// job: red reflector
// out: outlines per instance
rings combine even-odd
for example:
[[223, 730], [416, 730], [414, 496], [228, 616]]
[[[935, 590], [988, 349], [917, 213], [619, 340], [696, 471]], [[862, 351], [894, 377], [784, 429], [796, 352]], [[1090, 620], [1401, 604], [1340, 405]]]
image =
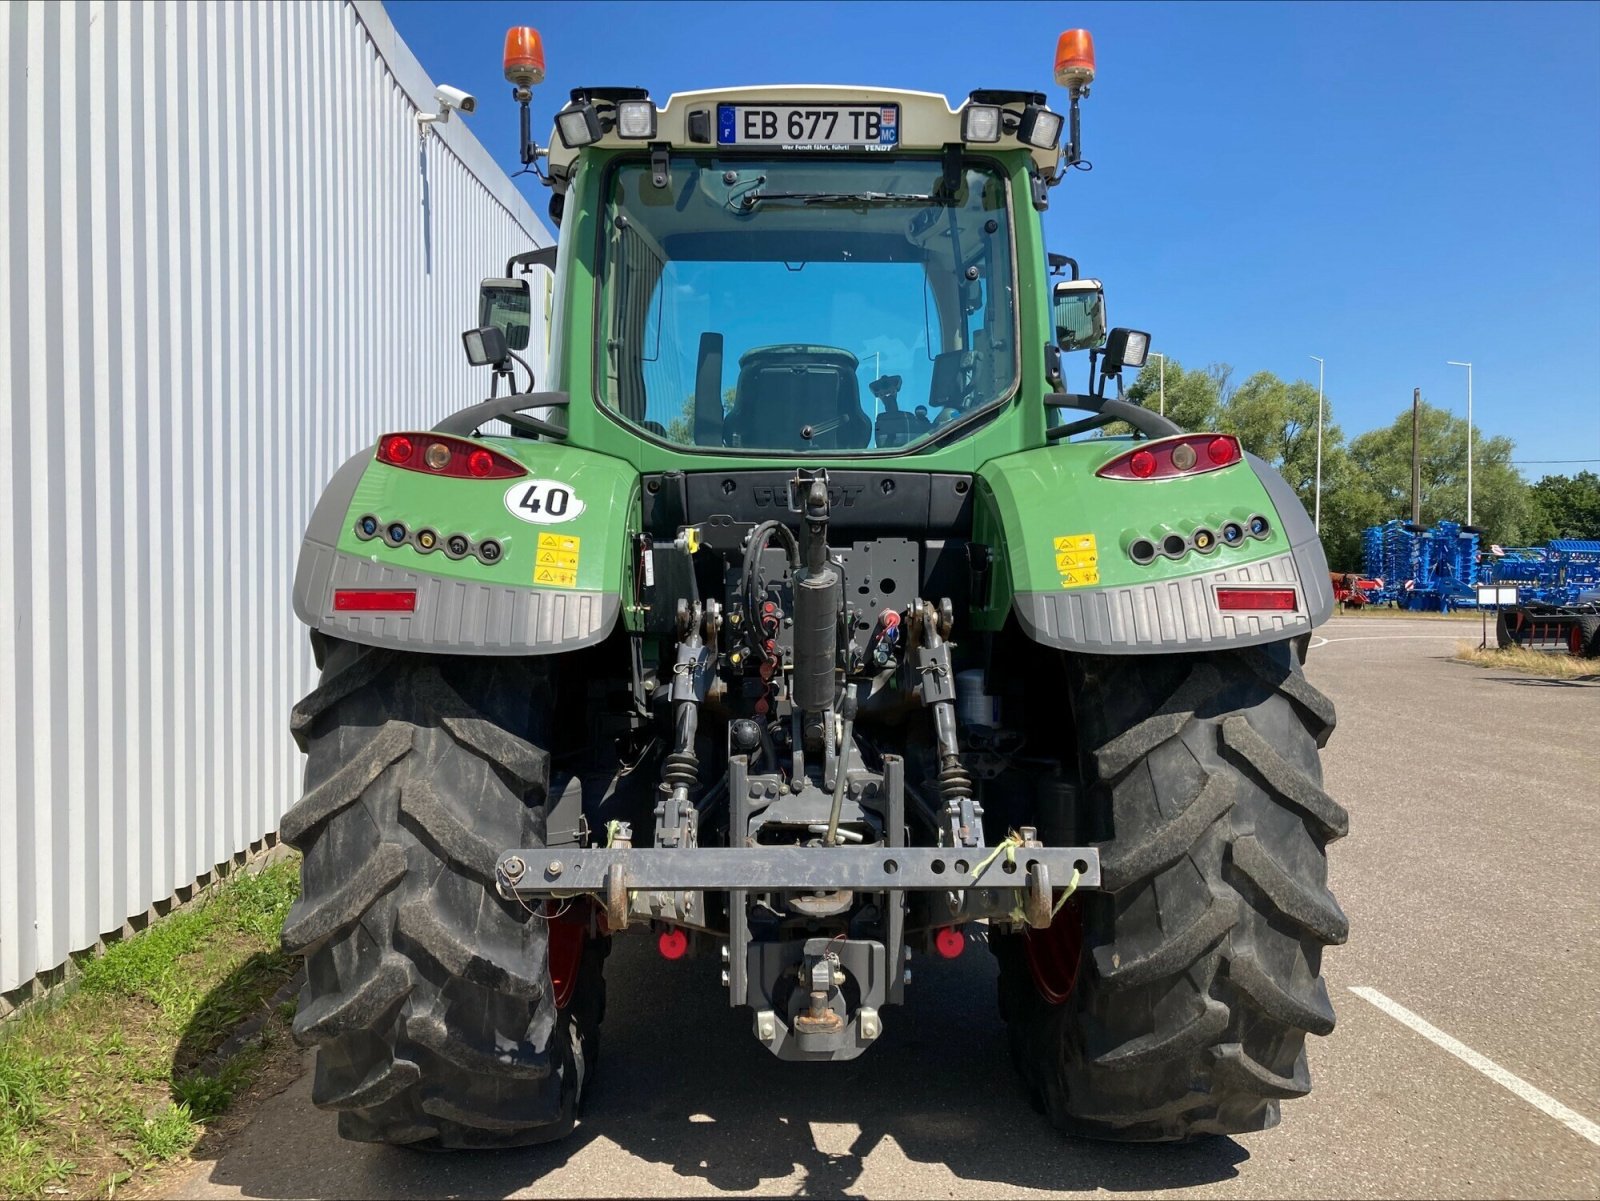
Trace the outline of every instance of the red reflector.
[[1291, 588], [1278, 589], [1272, 588], [1218, 588], [1216, 593], [1218, 608], [1222, 610], [1293, 611], [1297, 608], [1295, 590]]
[[657, 941], [658, 949], [662, 957], [670, 961], [675, 961], [684, 957], [688, 948], [688, 940], [684, 930], [673, 928], [660, 932]]
[[334, 591], [334, 610], [342, 612], [415, 612], [416, 590], [349, 589]]
[[407, 463], [411, 459], [414, 449], [413, 441], [404, 435], [392, 435], [381, 442], [380, 455], [385, 461], [398, 465]]
[[1154, 455], [1144, 449], [1134, 453], [1128, 461], [1128, 468], [1133, 475], [1140, 478], [1149, 477], [1156, 470], [1156, 460]]
[[486, 450], [480, 449], [472, 452], [468, 458], [468, 469], [473, 476], [481, 478], [489, 476], [494, 466], [493, 456]]
[[1207, 449], [1208, 457], [1212, 463], [1222, 466], [1232, 462], [1238, 455], [1238, 446], [1236, 440], [1230, 437], [1220, 436], [1212, 439], [1208, 444]]
[[944, 959], [954, 959], [961, 955], [966, 945], [965, 935], [959, 927], [944, 927], [936, 930], [934, 942], [937, 951]]

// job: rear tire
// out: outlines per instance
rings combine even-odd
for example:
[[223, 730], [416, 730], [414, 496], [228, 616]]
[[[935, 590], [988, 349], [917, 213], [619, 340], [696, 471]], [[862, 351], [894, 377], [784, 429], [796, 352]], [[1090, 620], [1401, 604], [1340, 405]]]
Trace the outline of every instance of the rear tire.
[[1322, 789], [1318, 751], [1335, 724], [1331, 703], [1306, 682], [1290, 644], [1200, 655], [1069, 658], [1068, 674], [1088, 790], [1080, 828], [1100, 844], [1104, 892], [1082, 894], [1082, 946], [1074, 987], [1036, 985], [1024, 934], [993, 939], [1001, 970], [1000, 997], [1015, 1059], [1037, 1103], [1064, 1132], [1114, 1140], [1167, 1141], [1260, 1130], [1278, 1123], [1280, 1101], [1310, 1091], [1304, 1036], [1331, 1032], [1335, 1016], [1319, 969], [1324, 946], [1346, 941], [1348, 922], [1326, 886], [1326, 843], [1347, 833], [1348, 815]]
[[284, 925], [283, 946], [305, 957], [307, 974], [294, 1023], [296, 1040], [318, 1049], [312, 1100], [339, 1113], [339, 1133], [347, 1139], [434, 1148], [511, 1147], [554, 1140], [572, 1130], [585, 1075], [597, 1055], [605, 943], [596, 940], [581, 953], [569, 1005], [558, 1010], [550, 983], [546, 921], [494, 889], [494, 864], [505, 849], [543, 845], [550, 688], [541, 661], [414, 655], [321, 639], [321, 685], [295, 707], [291, 728], [308, 757], [304, 796], [282, 819], [282, 837], [303, 852], [302, 893]]
[[1572, 640], [1571, 651], [1574, 656], [1590, 658], [1600, 657], [1600, 616], [1580, 616], [1576, 622], [1577, 633]]

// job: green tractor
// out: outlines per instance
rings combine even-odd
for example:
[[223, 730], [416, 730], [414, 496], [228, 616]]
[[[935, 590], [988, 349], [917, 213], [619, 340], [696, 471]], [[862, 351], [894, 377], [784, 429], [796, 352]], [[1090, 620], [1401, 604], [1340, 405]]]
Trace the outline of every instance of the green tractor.
[[[489, 399], [424, 429], [386, 433], [334, 475], [306, 531], [293, 594], [323, 674], [291, 719], [308, 761], [303, 799], [283, 818], [282, 836], [303, 852], [303, 890], [282, 937], [307, 963], [295, 1034], [319, 1051], [313, 1095], [350, 1139], [445, 1148], [507, 1147], [568, 1133], [597, 1056], [610, 939], [644, 931], [668, 960], [701, 954], [767, 1049], [784, 1060], [849, 1060], [870, 1048], [911, 986], [914, 954], [953, 958], [985, 942], [998, 961], [1000, 1010], [1024, 1087], [1064, 1132], [1148, 1142], [1262, 1129], [1309, 1086], [1304, 1037], [1335, 1025], [1320, 958], [1348, 925], [1326, 882], [1326, 844], [1347, 832], [1347, 813], [1322, 790], [1319, 750], [1335, 724], [1331, 705], [1301, 674], [1305, 645], [1333, 604], [1323, 549], [1294, 491], [1228, 434], [1190, 433], [1122, 398], [1121, 372], [1144, 361], [1147, 335], [1106, 325], [1102, 287], [1042, 244], [1041, 212], [1080, 154], [1078, 106], [1094, 74], [1088, 34], [1064, 34], [1056, 63], [1067, 112], [1033, 91], [976, 90], [955, 109], [935, 94], [848, 87], [735, 87], [652, 99], [640, 88], [582, 88], [560, 112], [547, 150], [528, 138], [528, 100], [544, 69], [536, 32], [509, 35], [506, 72], [523, 112], [523, 157], [549, 185], [559, 247], [522, 254], [485, 285], [467, 357], [493, 371]], [[529, 274], [541, 263], [554, 271], [548, 378], [531, 379]], [[1068, 390], [1064, 355], [1087, 352], [1087, 391]]]

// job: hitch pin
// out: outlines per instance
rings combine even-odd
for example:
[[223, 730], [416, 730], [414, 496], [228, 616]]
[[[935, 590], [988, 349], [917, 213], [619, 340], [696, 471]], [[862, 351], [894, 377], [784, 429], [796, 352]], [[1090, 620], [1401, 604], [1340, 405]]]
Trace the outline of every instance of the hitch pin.
[[[846, 841], [856, 843], [860, 843], [864, 841], [863, 837], [860, 833], [839, 827], [835, 832], [834, 841]], [[828, 823], [813, 823], [807, 827], [811, 833], [827, 835], [829, 828]]]

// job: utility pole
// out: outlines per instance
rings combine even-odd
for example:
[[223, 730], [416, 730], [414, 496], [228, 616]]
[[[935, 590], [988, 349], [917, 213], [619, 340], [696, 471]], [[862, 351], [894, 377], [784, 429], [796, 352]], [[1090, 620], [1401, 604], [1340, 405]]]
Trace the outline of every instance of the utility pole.
[[1161, 360], [1159, 367], [1159, 412], [1163, 417], [1165, 412], [1164, 401], [1164, 374], [1165, 358], [1164, 354], [1151, 352], [1148, 357], [1153, 357]]
[[1315, 506], [1314, 527], [1320, 535], [1320, 496], [1321, 488], [1323, 413], [1324, 407], [1323, 398], [1324, 360], [1312, 354], [1311, 358], [1319, 363], [1319, 376], [1316, 453], [1315, 490]]
[[1415, 388], [1413, 397], [1412, 448], [1412, 526], [1420, 526], [1420, 461], [1419, 438], [1420, 400], [1420, 388]]
[[1473, 425], [1472, 372], [1472, 362], [1448, 361], [1446, 365], [1462, 366], [1466, 368], [1468, 374], [1467, 443], [1467, 488], [1466, 525], [1471, 526], [1473, 522]]

